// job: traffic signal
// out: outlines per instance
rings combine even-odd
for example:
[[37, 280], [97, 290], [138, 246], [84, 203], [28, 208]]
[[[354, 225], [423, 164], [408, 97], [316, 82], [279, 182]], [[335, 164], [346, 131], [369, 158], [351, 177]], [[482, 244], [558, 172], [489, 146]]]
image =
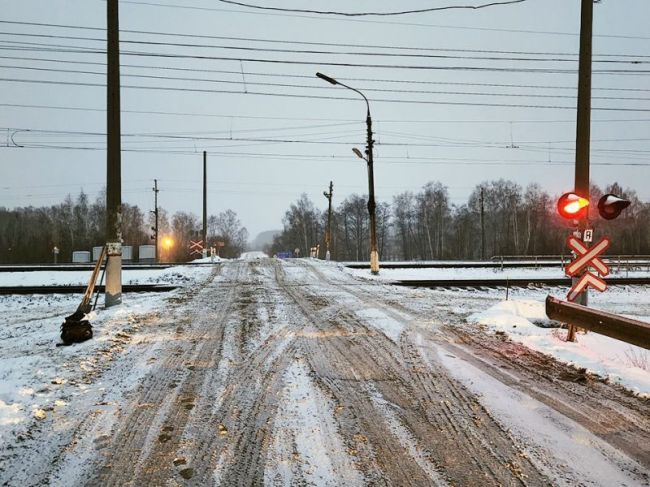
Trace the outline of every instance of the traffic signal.
[[586, 212], [586, 210], [589, 205], [589, 200], [574, 193], [565, 193], [559, 198], [557, 206], [559, 214], [564, 218], [569, 219], [580, 219]]
[[603, 219], [610, 220], [617, 218], [623, 210], [630, 205], [630, 201], [611, 193], [603, 195], [600, 199], [597, 206], [600, 215]]

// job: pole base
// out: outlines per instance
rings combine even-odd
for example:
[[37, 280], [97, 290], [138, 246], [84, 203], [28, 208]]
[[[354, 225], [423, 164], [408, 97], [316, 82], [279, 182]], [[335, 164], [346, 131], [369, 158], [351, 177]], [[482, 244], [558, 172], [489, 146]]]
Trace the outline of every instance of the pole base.
[[121, 274], [122, 268], [122, 255], [111, 255], [109, 254], [107, 258], [106, 271], [105, 303], [106, 308], [117, 305], [122, 304], [122, 278]]
[[370, 254], [370, 264], [371, 272], [374, 276], [375, 275], [379, 274], [379, 255], [377, 250], [372, 250]]

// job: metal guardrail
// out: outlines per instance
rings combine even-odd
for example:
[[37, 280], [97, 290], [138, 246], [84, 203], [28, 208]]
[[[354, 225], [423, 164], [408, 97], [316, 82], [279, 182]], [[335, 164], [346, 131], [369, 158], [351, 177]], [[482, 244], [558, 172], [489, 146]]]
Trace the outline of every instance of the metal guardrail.
[[634, 345], [650, 350], [650, 323], [643, 322], [569, 302], [560, 300], [551, 296], [546, 297], [546, 314], [551, 319], [570, 324]]

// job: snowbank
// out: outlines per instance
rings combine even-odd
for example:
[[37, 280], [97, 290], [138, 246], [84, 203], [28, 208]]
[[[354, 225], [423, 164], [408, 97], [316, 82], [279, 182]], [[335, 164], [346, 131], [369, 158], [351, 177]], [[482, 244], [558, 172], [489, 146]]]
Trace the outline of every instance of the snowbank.
[[565, 341], [566, 331], [555, 327], [553, 322], [546, 317], [544, 302], [532, 300], [512, 300], [500, 302], [484, 311], [472, 314], [467, 319], [471, 322], [487, 326], [491, 330], [505, 333], [513, 340], [521, 343], [532, 349], [550, 355], [563, 362], [580, 367], [620, 384], [640, 395], [650, 398], [650, 351], [595, 333], [577, 334], [577, 341], [573, 343]]

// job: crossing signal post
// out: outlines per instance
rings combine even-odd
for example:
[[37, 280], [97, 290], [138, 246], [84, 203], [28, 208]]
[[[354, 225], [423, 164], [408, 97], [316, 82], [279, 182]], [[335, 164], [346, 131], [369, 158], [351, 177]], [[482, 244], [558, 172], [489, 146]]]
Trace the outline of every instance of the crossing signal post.
[[[575, 254], [575, 259], [565, 269], [567, 275], [572, 276], [572, 286], [566, 299], [587, 306], [587, 289], [591, 287], [601, 292], [605, 291], [607, 287], [603, 278], [609, 274], [609, 270], [599, 257], [610, 245], [610, 241], [606, 236], [592, 246], [587, 245], [593, 241], [593, 229], [590, 224], [588, 212], [590, 201], [574, 192], [563, 194], [558, 200], [557, 206], [559, 215], [573, 223], [575, 231], [567, 240], [569, 248]], [[597, 204], [599, 215], [606, 220], [612, 220], [618, 217], [624, 209], [630, 205], [630, 201], [612, 193], [602, 196]], [[575, 341], [575, 327], [570, 323], [567, 340]], [[597, 274], [592, 273], [589, 268], [594, 268]]]

